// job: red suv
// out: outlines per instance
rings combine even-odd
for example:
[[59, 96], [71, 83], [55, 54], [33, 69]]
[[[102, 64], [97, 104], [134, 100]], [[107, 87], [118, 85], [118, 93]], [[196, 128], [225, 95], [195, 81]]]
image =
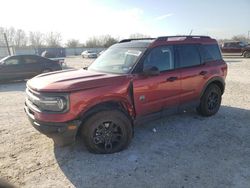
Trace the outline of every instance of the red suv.
[[235, 42], [226, 42], [222, 44], [221, 50], [224, 55], [237, 55], [244, 56], [246, 58], [250, 58], [250, 45], [246, 44], [248, 43], [237, 41], [233, 41]]
[[94, 153], [112, 153], [120, 151], [128, 146], [133, 136], [133, 126], [139, 121], [161, 117], [195, 107], [202, 116], [212, 116], [219, 110], [225, 86], [225, 79], [227, 72], [227, 66], [222, 58], [220, 50], [216, 40], [206, 36], [167, 36], [154, 39], [129, 39], [123, 40], [108, 49], [86, 69], [74, 70], [65, 70], [60, 72], [40, 74], [27, 82], [27, 96], [25, 104], [25, 110], [33, 126], [41, 132], [53, 138], [56, 143], [63, 145], [71, 143], [75, 140], [77, 134], [80, 134], [88, 150]]

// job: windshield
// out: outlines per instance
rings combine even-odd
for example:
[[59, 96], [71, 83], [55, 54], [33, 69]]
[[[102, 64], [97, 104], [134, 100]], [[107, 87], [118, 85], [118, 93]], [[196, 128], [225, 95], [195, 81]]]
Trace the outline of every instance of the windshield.
[[98, 58], [92, 63], [88, 69], [91, 70], [110, 73], [124, 74], [128, 73], [133, 67], [136, 62], [145, 50], [144, 48], [109, 48]]
[[243, 47], [247, 46], [248, 44], [245, 42], [240, 42], [239, 45]]

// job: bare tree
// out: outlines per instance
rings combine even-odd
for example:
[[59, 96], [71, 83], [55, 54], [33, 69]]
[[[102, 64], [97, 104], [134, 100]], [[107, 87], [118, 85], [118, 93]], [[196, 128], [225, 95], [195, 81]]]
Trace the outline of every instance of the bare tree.
[[1, 27], [0, 31], [3, 44], [4, 46], [5, 44], [5, 40], [4, 42], [3, 34], [6, 33], [7, 39], [9, 43], [9, 45], [13, 45], [15, 44], [14, 41], [16, 31], [13, 27], [7, 28], [5, 28]]
[[4, 28], [2, 27], [0, 27], [0, 46], [5, 46], [4, 35]]
[[100, 47], [102, 46], [101, 43], [97, 37], [93, 37], [89, 38], [86, 42], [86, 45], [85, 46], [89, 48]]
[[20, 29], [18, 29], [17, 31], [16, 29], [14, 40], [14, 46], [18, 47], [22, 47], [27, 45], [27, 43], [28, 39], [26, 34], [25, 31], [24, 31]]
[[101, 35], [103, 36], [95, 37], [97, 36], [92, 37], [86, 41], [86, 45], [85, 46], [90, 48], [97, 47], [104, 47], [106, 48], [118, 42], [118, 39], [116, 39], [109, 35]]
[[101, 45], [101, 46], [106, 48], [118, 42], [118, 39], [116, 39], [109, 35], [102, 35], [104, 36], [100, 36], [99, 38]]
[[61, 47], [61, 42], [62, 38], [60, 33], [57, 33], [51, 32], [47, 34], [45, 38], [46, 45], [49, 47]]
[[134, 37], [134, 39], [141, 38], [150, 38], [150, 36], [145, 34], [137, 33], [133, 33], [135, 34], [132, 34], [128, 37], [133, 39]]
[[247, 42], [248, 40], [248, 38], [244, 35], [235, 35], [237, 36], [233, 36], [232, 39], [232, 40], [239, 41]]
[[71, 39], [67, 41], [66, 46], [72, 48], [74, 48], [79, 47], [80, 43], [79, 40], [75, 39]]
[[30, 32], [29, 35], [29, 42], [32, 47], [38, 48], [44, 46], [44, 34], [40, 32]]
[[0, 44], [2, 45], [6, 45], [5, 42], [4, 37], [4, 33], [6, 33], [7, 38], [9, 45], [19, 47], [26, 46], [27, 44], [28, 38], [24, 30], [20, 29], [16, 30], [16, 29], [12, 27], [8, 28], [5, 28], [1, 27], [0, 30]]

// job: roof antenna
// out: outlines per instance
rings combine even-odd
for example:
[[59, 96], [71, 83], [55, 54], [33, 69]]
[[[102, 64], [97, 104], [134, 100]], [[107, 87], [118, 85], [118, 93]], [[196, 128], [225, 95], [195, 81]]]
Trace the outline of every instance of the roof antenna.
[[189, 34], [190, 36], [192, 34], [193, 30], [192, 28]]

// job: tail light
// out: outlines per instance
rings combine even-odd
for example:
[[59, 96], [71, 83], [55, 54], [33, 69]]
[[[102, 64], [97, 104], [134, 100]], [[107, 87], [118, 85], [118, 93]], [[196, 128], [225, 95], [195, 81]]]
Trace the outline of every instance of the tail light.
[[55, 61], [57, 63], [62, 66], [64, 63], [64, 59], [59, 60]]
[[227, 76], [227, 68], [228, 70], [226, 62], [224, 60], [224, 64], [221, 69], [222, 69], [223, 75], [226, 76]]

